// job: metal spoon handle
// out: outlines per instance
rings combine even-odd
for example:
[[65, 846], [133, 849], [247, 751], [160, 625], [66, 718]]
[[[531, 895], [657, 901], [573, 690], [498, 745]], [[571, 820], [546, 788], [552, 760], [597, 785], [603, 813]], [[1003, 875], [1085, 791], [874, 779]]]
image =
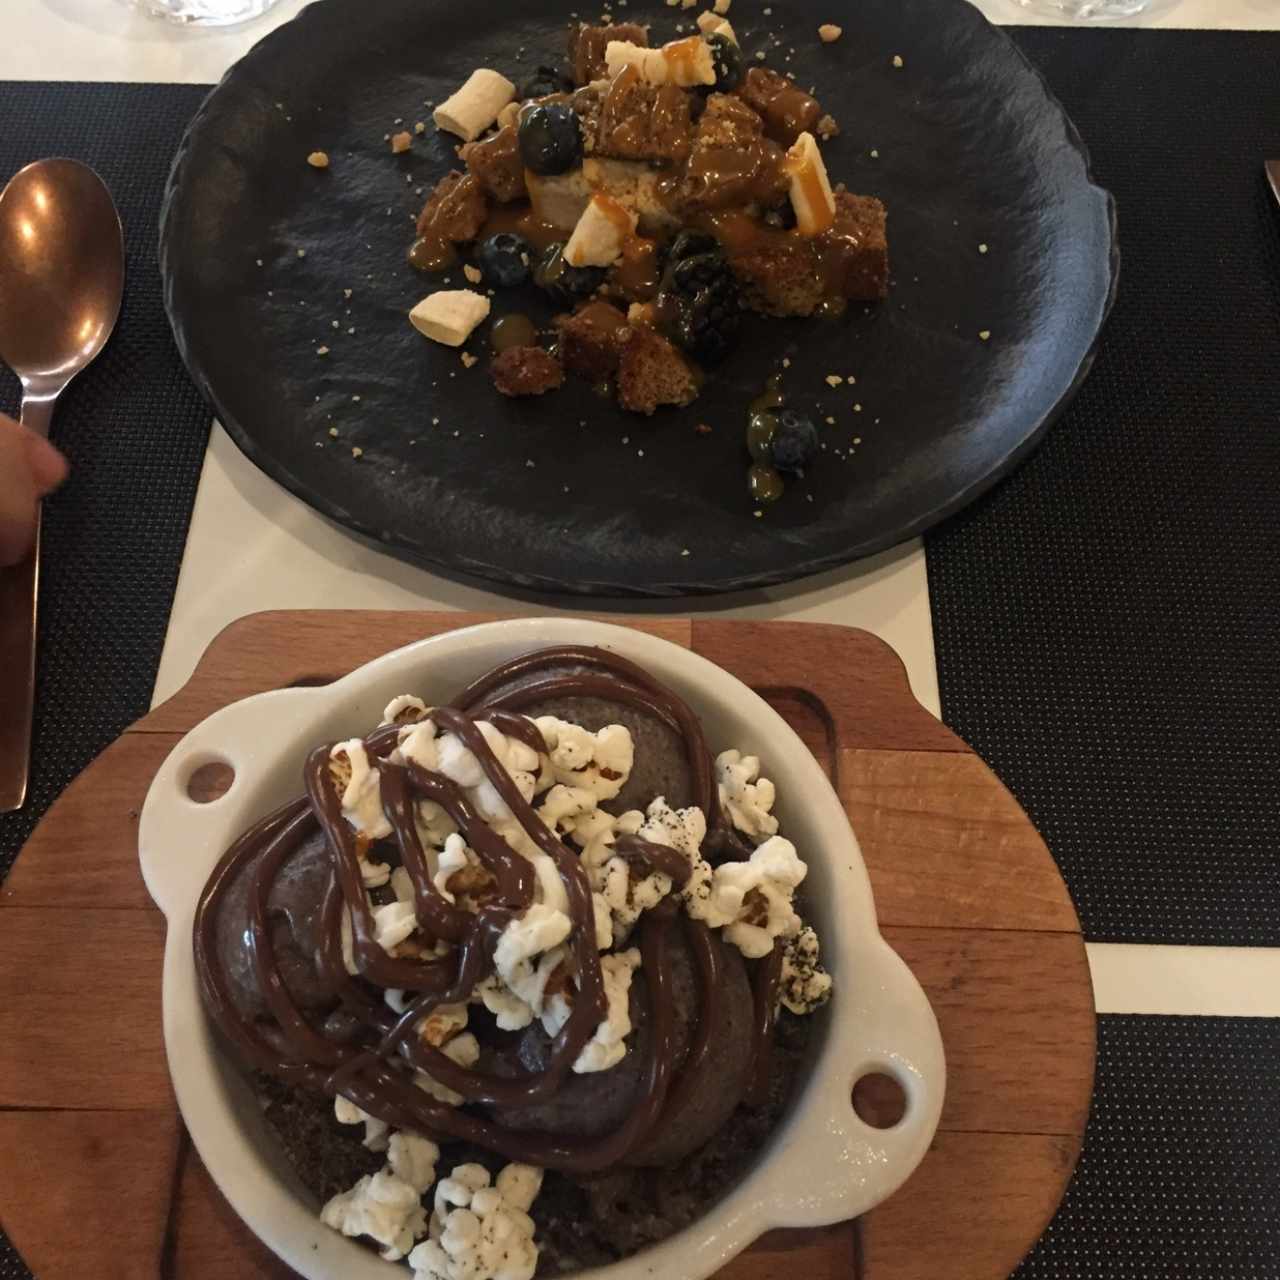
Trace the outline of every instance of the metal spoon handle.
[[[0, 813], [14, 812], [24, 804], [28, 785], [35, 679], [35, 661], [41, 519], [38, 507], [32, 548], [20, 563], [0, 570]], [[23, 424], [47, 437], [54, 403], [52, 397], [24, 398], [21, 417]]]

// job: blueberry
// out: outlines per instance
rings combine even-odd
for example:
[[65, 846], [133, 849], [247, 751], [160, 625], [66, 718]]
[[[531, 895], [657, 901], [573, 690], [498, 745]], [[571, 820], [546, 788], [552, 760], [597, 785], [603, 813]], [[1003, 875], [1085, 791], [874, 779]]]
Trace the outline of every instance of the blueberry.
[[711, 49], [716, 78], [716, 82], [713, 91], [727, 93], [738, 87], [743, 78], [743, 58], [740, 48], [726, 36], [720, 33], [714, 33], [705, 39]]
[[521, 116], [518, 135], [521, 158], [526, 168], [536, 174], [545, 176], [564, 173], [579, 164], [583, 151], [578, 115], [572, 107], [564, 103], [548, 103], [525, 110]]
[[529, 277], [533, 251], [529, 241], [514, 233], [498, 233], [481, 242], [476, 253], [478, 264], [487, 282], [495, 286], [509, 288], [523, 284]]
[[563, 258], [564, 242], [559, 242], [548, 247], [533, 272], [533, 281], [559, 301], [569, 303], [589, 297], [604, 283], [607, 274], [604, 268], [587, 266], [574, 267], [565, 263]]
[[780, 470], [800, 474], [816, 453], [819, 441], [816, 427], [810, 418], [793, 410], [784, 410], [777, 415], [777, 425], [770, 443], [770, 450], [774, 466]]
[[535, 74], [518, 89], [518, 100], [523, 101], [542, 98], [567, 91], [568, 83], [556, 67], [539, 65], [536, 69]]

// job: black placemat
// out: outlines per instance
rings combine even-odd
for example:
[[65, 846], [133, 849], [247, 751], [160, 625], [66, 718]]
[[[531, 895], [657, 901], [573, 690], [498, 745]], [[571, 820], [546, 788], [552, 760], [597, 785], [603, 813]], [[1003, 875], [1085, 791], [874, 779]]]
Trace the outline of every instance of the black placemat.
[[[123, 220], [127, 255], [126, 290], [118, 330], [99, 359], [68, 389], [57, 410], [52, 436], [73, 463], [70, 480], [45, 506], [36, 714], [29, 801], [20, 813], [0, 816], [0, 878], [7, 872], [27, 836], [54, 798], [87, 763], [148, 708], [166, 629], [211, 417], [177, 357], [162, 308], [155, 249], [160, 197], [168, 165], [183, 129], [207, 89], [198, 86], [4, 83], [0, 87], [0, 183], [29, 161], [51, 155], [69, 156], [91, 164], [109, 185]], [[23, 1280], [31, 1274], [0, 1235], [0, 1280]], [[17, 412], [17, 382], [6, 370], [0, 373], [0, 410]]]
[[1117, 196], [1122, 264], [1118, 299], [1093, 374], [1038, 453], [1004, 485], [927, 540], [928, 566], [944, 718], [991, 763], [1025, 806], [1059, 861], [1092, 940], [1280, 945], [1280, 274], [1280, 222], [1263, 182], [1261, 161], [1280, 152], [1280, 34], [1028, 29], [1013, 32], [1059, 94], [1092, 151], [1096, 177]]
[[1280, 1276], [1280, 1031], [1280, 1019], [1108, 1016], [1099, 1018], [1099, 1053], [1094, 1102], [1081, 1162], [1060, 1211], [1035, 1249], [1016, 1274], [1018, 1280], [1164, 1280], [1278, 1280]]

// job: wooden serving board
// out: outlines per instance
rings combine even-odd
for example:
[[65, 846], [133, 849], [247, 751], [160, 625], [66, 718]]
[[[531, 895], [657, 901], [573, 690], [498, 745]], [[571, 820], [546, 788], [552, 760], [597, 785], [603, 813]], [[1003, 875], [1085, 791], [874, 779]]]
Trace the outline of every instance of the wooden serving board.
[[[913, 700], [902, 664], [888, 647], [868, 633], [832, 626], [775, 622], [623, 620], [699, 652], [756, 688], [794, 725], [829, 773], [848, 812], [870, 870], [882, 930], [927, 989], [940, 1023], [948, 1061], [947, 1098], [937, 1138], [919, 1170], [896, 1196], [855, 1225], [769, 1235], [721, 1273], [728, 1279], [1000, 1280], [1012, 1271], [1052, 1216], [1079, 1155], [1093, 1079], [1095, 1021], [1085, 952], [1073, 906], [1046, 847], [1012, 797], [971, 750]], [[32, 835], [0, 895], [0, 1222], [39, 1279], [241, 1280], [292, 1275], [241, 1224], [221, 1198], [185, 1138], [167, 1076], [161, 1029], [161, 963], [165, 925], [140, 879], [136, 847], [137, 818], [153, 773], [184, 732], [227, 703], [267, 689], [324, 682], [409, 641], [491, 618], [465, 613], [270, 612], [242, 619], [215, 639], [186, 687], [127, 731], [68, 788]]]

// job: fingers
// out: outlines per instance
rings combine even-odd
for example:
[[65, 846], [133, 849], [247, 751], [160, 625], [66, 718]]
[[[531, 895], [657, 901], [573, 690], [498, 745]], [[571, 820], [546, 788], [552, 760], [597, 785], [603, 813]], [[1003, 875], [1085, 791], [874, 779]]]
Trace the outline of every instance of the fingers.
[[63, 481], [67, 472], [67, 463], [60, 453], [46, 441], [5, 416], [0, 414], [0, 566], [11, 565], [22, 559], [32, 544], [39, 500]]
[[23, 438], [26, 448], [28, 464], [33, 483], [39, 496], [44, 497], [62, 484], [68, 475], [69, 466], [63, 454], [43, 437], [31, 431], [23, 431]]

